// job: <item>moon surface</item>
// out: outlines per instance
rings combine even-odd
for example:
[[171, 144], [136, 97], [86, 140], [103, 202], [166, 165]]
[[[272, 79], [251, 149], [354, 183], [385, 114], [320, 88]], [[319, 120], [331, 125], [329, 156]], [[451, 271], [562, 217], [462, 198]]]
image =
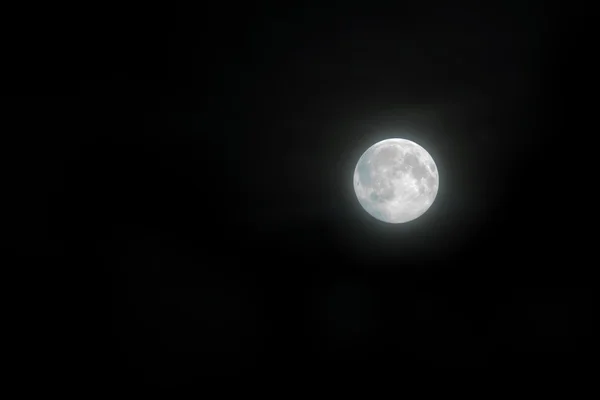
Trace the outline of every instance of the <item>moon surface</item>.
[[421, 146], [409, 140], [397, 138], [391, 138], [379, 142], [373, 145], [364, 152], [357, 163], [354, 173], [354, 187], [356, 195], [362, 207], [372, 216], [381, 221], [389, 223], [403, 223], [411, 221], [423, 215], [433, 203], [437, 195], [439, 183], [439, 176], [437, 167], [431, 155]]

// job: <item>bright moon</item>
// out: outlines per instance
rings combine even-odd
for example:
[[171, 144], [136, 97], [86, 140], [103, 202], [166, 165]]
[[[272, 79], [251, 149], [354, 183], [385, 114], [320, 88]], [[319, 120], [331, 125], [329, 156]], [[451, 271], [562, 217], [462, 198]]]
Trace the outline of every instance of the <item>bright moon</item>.
[[434, 201], [438, 191], [439, 177], [437, 167], [431, 155], [421, 146], [411, 141], [404, 139], [394, 138], [381, 141], [368, 148], [359, 159], [354, 172], [354, 188], [358, 199], [363, 208], [376, 219], [390, 223], [403, 223], [411, 221], [423, 215], [430, 207]]

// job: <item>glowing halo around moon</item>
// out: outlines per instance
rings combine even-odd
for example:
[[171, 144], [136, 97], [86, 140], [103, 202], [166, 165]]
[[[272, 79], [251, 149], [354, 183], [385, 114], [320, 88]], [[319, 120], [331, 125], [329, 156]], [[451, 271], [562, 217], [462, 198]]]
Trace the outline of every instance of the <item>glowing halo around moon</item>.
[[437, 195], [439, 183], [439, 176], [437, 167], [432, 157], [423, 147], [409, 140], [397, 138], [391, 138], [379, 142], [373, 145], [364, 152], [357, 163], [354, 173], [354, 189], [359, 202], [364, 209], [372, 216], [381, 221], [389, 223], [404, 223], [414, 220], [424, 214], [432, 205]]

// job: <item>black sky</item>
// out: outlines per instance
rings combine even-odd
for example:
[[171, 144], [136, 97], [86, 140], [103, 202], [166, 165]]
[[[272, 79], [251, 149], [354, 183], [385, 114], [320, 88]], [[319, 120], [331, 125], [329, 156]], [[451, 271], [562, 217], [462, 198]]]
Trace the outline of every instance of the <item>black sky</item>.
[[[568, 143], [556, 144], [565, 131], [586, 123], [568, 116], [588, 106], [560, 100], [576, 98], [576, 89], [587, 82], [573, 64], [581, 34], [575, 15], [543, 2], [425, 2], [392, 2], [384, 8], [372, 3], [331, 6], [316, 2], [240, 5], [168, 4], [138, 7], [108, 6], [83, 11], [76, 35], [64, 34], [74, 85], [52, 81], [48, 87], [65, 90], [66, 96], [40, 97], [53, 124], [68, 115], [65, 130], [76, 133], [53, 142], [55, 156], [42, 172], [45, 220], [44, 252], [78, 266], [83, 278], [75, 286], [81, 288], [88, 340], [82, 347], [81, 361], [103, 366], [95, 376], [107, 384], [188, 385], [213, 375], [230, 377], [256, 373], [320, 375], [336, 371], [362, 373], [473, 368], [501, 370], [585, 362], [591, 329], [591, 284], [582, 277], [588, 261], [578, 260], [567, 236], [576, 233], [572, 193], [556, 183], [570, 178], [570, 169], [550, 170], [544, 165], [557, 162]], [[426, 214], [409, 224], [389, 225], [374, 220], [361, 209], [352, 190], [352, 169], [363, 151], [376, 141], [393, 136], [407, 137], [427, 148], [441, 171], [438, 198]]]

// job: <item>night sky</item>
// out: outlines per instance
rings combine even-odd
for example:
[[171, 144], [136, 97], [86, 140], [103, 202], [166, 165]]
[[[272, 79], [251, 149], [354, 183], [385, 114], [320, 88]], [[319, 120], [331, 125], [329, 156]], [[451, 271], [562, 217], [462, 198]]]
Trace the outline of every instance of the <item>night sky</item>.
[[[577, 202], [585, 198], [585, 186], [562, 184], [581, 172], [573, 167], [566, 132], [582, 130], [586, 122], [571, 116], [591, 106], [561, 99], [576, 99], [576, 89], [585, 85], [585, 67], [573, 66], [582, 29], [574, 14], [542, 2], [423, 2], [389, 2], [387, 7], [343, 2], [335, 6], [320, 2], [196, 5], [168, 2], [160, 6], [87, 8], [76, 35], [70, 35], [73, 86], [56, 79], [49, 85], [67, 92], [44, 103], [52, 124], [68, 114], [65, 130], [74, 133], [54, 142], [54, 152], [41, 172], [46, 208], [42, 252], [79, 271], [69, 276], [80, 293], [73, 311], [81, 365], [94, 365], [92, 376], [107, 385], [166, 386], [193, 385], [208, 377], [364, 375], [387, 373], [398, 376], [436, 371], [537, 369], [541, 366], [583, 365], [587, 361], [591, 331], [591, 281], [583, 278], [592, 263], [578, 256], [577, 224], [586, 225]], [[357, 158], [372, 144], [387, 137], [405, 137], [428, 149], [440, 171], [440, 189], [434, 204], [421, 218], [406, 224], [386, 224], [373, 219], [360, 206], [353, 192], [352, 177]], [[548, 162], [566, 166], [548, 170]]]

